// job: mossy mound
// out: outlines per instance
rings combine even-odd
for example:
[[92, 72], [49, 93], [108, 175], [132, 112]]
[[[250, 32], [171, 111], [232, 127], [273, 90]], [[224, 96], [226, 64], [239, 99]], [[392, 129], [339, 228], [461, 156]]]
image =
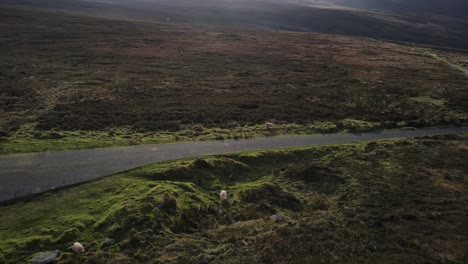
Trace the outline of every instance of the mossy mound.
[[[465, 251], [466, 236], [461, 235], [465, 229], [466, 217], [465, 177], [467, 170], [467, 137], [458, 137], [450, 140], [436, 139], [402, 140], [264, 152], [256, 152], [152, 164], [134, 170], [80, 185], [40, 195], [34, 199], [1, 206], [0, 227], [0, 263], [27, 263], [36, 253], [59, 249], [62, 253], [57, 263], [360, 263], [392, 263], [406, 258], [416, 263], [462, 263]], [[86, 252], [80, 256], [74, 255], [69, 248], [77, 240], [86, 247]], [[221, 189], [228, 191], [228, 201], [222, 202], [219, 197]], [[111, 245], [102, 249], [102, 243], [107, 237], [112, 239]], [[282, 221], [273, 221], [271, 215], [281, 216]]]
[[339, 175], [337, 170], [322, 163], [318, 162], [313, 162], [309, 163], [296, 165], [285, 170], [283, 174], [286, 179], [304, 181], [307, 185], [307, 189], [316, 192], [328, 194], [336, 192], [340, 186], [346, 183], [346, 179]]
[[161, 169], [159, 168], [151, 172], [145, 172], [144, 174], [150, 179], [160, 181], [184, 181], [193, 182], [202, 187], [206, 188], [210, 188], [215, 181], [220, 182], [231, 182], [240, 179], [251, 171], [248, 165], [242, 162], [226, 157], [219, 157], [217, 158], [197, 159], [193, 161], [189, 162], [176, 163], [171, 166]]
[[293, 194], [283, 191], [281, 187], [276, 185], [269, 184], [265, 184], [260, 187], [246, 190], [240, 192], [239, 195], [241, 201], [246, 203], [261, 204], [259, 205], [265, 204], [270, 206], [293, 210], [294, 211], [301, 211], [302, 207], [301, 203]]

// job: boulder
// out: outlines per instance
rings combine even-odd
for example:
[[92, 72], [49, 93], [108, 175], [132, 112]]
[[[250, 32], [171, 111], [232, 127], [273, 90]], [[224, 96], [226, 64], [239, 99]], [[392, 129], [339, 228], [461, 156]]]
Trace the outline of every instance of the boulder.
[[103, 243], [102, 242], [101, 248], [105, 248], [109, 247], [112, 243], [112, 239], [108, 238], [106, 238]]
[[45, 252], [38, 255], [34, 257], [31, 261], [32, 264], [45, 264], [54, 262], [56, 258], [60, 255], [60, 251], [59, 250], [55, 250], [53, 251]]
[[273, 215], [270, 217], [273, 222], [278, 222], [282, 221], [282, 217], [280, 215], [274, 214], [276, 215]]

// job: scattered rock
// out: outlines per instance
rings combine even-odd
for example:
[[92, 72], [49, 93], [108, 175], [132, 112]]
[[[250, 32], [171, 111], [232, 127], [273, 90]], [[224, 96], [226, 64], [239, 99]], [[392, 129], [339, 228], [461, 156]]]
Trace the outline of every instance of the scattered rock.
[[112, 239], [108, 238], [106, 238], [102, 244], [101, 247], [101, 249], [109, 247], [112, 243]]
[[274, 215], [273, 215], [270, 217], [273, 222], [281, 222], [283, 218], [282, 217], [282, 216], [276, 214]]
[[53, 251], [45, 252], [32, 258], [31, 263], [34, 264], [45, 264], [54, 262], [56, 258], [60, 255], [60, 250], [55, 250]]

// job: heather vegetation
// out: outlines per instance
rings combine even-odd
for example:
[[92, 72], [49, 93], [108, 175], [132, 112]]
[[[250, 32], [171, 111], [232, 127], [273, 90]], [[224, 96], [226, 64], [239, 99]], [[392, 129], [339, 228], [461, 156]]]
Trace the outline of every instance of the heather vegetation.
[[[468, 134], [459, 134], [407, 139], [387, 139], [393, 137], [439, 134], [466, 131], [468, 127], [382, 133], [377, 131], [388, 129], [414, 130], [419, 128], [468, 126], [468, 26], [463, 1], [322, 0], [292, 1], [262, 0], [133, 0], [1, 0], [0, 9], [0, 189], [4, 202], [0, 203], [0, 263], [326, 263], [368, 263], [449, 264], [468, 263], [468, 214]], [[346, 132], [354, 134], [313, 137], [295, 137], [193, 144], [181, 143], [188, 141], [220, 140]], [[51, 153], [8, 155], [22, 153], [121, 146], [171, 142], [180, 144]], [[234, 151], [308, 145], [300, 148], [239, 153]], [[227, 154], [145, 164], [151, 162], [216, 153]], [[355, 142], [350, 144], [322, 145], [332, 142]], [[358, 143], [370, 138], [387, 140]], [[361, 131], [375, 131], [361, 136]]]
[[[156, 142], [255, 137], [273, 135], [317, 133], [391, 128], [460, 125], [467, 124], [468, 79], [458, 70], [428, 55], [427, 49], [392, 44], [368, 39], [307, 33], [275, 32], [209, 26], [135, 21], [98, 18], [66, 13], [12, 8], [0, 8], [2, 28], [0, 47], [0, 153], [7, 153], [127, 145]], [[463, 68], [464, 54], [445, 51], [439, 56]], [[265, 121], [277, 124], [275, 131], [264, 130]]]

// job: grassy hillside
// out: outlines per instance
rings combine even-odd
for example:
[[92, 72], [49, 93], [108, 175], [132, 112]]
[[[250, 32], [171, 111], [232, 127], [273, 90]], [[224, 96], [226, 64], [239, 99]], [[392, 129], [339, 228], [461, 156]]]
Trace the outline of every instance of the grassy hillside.
[[[105, 19], [50, 12], [2, 8], [0, 12], [0, 55], [0, 152], [7, 153], [55, 149], [162, 142], [178, 140], [236, 138], [267, 135], [307, 133], [363, 129], [467, 124], [468, 79], [459, 72], [427, 55], [424, 50], [365, 39], [307, 33], [294, 33], [251, 30]], [[277, 131], [267, 131], [260, 126], [268, 121], [278, 124]], [[447, 53], [446, 58], [454, 60], [459, 55]]]
[[[0, 206], [0, 263], [26, 263], [37, 252], [58, 249], [62, 251], [59, 263], [314, 263], [461, 263], [466, 254], [467, 228], [466, 164], [468, 147], [466, 135], [412, 140], [401, 140], [263, 152], [219, 156], [154, 164], [88, 183], [40, 195], [27, 200]], [[69, 248], [76, 241], [83, 242], [87, 253], [78, 257], [73, 255]], [[218, 194], [223, 188], [229, 192], [229, 203], [221, 203]], [[99, 248], [106, 237], [113, 239], [111, 246], [105, 249]], [[284, 219], [276, 223], [269, 218], [276, 213]]]

